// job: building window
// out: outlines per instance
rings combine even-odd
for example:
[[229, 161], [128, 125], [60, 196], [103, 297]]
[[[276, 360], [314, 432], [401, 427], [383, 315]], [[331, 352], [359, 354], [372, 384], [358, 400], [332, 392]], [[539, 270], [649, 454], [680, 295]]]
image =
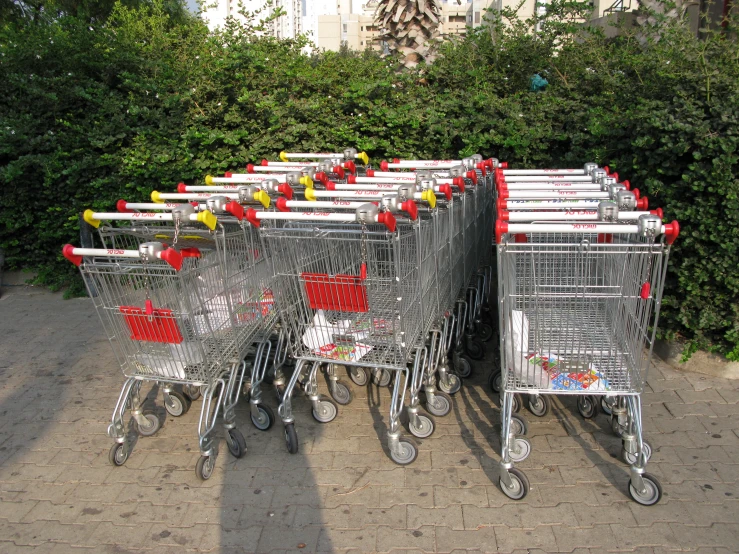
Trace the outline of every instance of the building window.
[[362, 25], [361, 29], [362, 33], [364, 31], [364, 27]]
[[367, 31], [370, 32], [376, 32], [378, 30], [377, 26], [367, 26]]
[[479, 24], [480, 22], [480, 12], [478, 11], [479, 12], [475, 12], [475, 24]]
[[449, 22], [452, 23], [465, 23], [467, 20], [465, 16], [463, 15], [456, 15], [452, 16], [449, 16]]

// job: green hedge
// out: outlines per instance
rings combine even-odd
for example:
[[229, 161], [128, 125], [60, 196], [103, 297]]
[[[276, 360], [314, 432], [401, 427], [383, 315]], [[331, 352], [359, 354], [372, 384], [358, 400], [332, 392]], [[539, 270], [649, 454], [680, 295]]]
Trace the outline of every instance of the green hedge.
[[[581, 165], [585, 160], [608, 164], [649, 196], [651, 205], [664, 207], [667, 219], [679, 219], [683, 231], [673, 250], [660, 327], [666, 331], [739, 358], [739, 209], [737, 172], [739, 99], [739, 48], [734, 40], [712, 35], [698, 42], [679, 21], [610, 40], [595, 32], [572, 33], [564, 10], [554, 15], [538, 37], [531, 37], [524, 22], [471, 31], [465, 39], [442, 44], [435, 65], [401, 72], [393, 61], [368, 52], [300, 54], [305, 42], [257, 38], [249, 28], [233, 28], [211, 35], [198, 19], [171, 20], [160, 4], [138, 9], [116, 8], [107, 22], [94, 24], [70, 17], [48, 22], [6, 22], [0, 31], [0, 240], [10, 267], [37, 270], [44, 285], [77, 283], [73, 267], [60, 257], [60, 245], [78, 241], [78, 213], [87, 207], [110, 210], [117, 199], [145, 200], [152, 189], [171, 190], [178, 181], [200, 182], [205, 174], [224, 172], [284, 150], [339, 149], [349, 145], [365, 150], [377, 161], [385, 156], [454, 157], [479, 152], [521, 167]], [[528, 92], [529, 80], [537, 71], [551, 83], [543, 93]]]

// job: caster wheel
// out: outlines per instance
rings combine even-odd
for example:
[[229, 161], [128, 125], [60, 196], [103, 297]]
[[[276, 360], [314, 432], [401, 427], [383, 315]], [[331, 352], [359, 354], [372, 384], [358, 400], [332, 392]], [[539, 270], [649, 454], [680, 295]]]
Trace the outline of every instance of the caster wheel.
[[453, 373], [448, 373], [446, 383], [443, 379], [439, 381], [438, 386], [439, 390], [447, 394], [453, 395], [459, 391], [461, 387], [461, 379], [457, 375]]
[[[629, 465], [635, 465], [637, 462], [637, 454], [628, 452], [622, 447], [621, 456], [624, 462]], [[642, 444], [644, 453], [647, 461], [651, 458], [652, 452], [652, 447], [648, 442], [644, 440]]]
[[212, 476], [215, 465], [215, 457], [211, 456], [201, 456], [196, 465], [196, 469], [195, 469], [197, 477], [202, 480], [208, 480]]
[[278, 403], [282, 403], [283, 399], [284, 399], [285, 387], [284, 385], [278, 385], [276, 386], [275, 387], [275, 392]]
[[498, 369], [491, 372], [491, 373], [488, 379], [488, 383], [491, 390], [496, 393], [500, 393], [502, 386], [502, 375], [501, 370]]
[[598, 406], [596, 397], [590, 396], [578, 396], [577, 401], [577, 408], [581, 416], [586, 419], [590, 419], [597, 415]]
[[242, 458], [246, 453], [247, 449], [245, 439], [243, 435], [239, 430], [234, 428], [228, 430], [227, 445], [230, 453], [236, 458]]
[[347, 405], [351, 402], [353, 397], [351, 390], [347, 384], [341, 381], [336, 381], [330, 391], [332, 397], [339, 405]]
[[548, 397], [543, 395], [528, 395], [528, 409], [534, 416], [538, 417], [542, 417], [546, 416], [549, 412], [551, 403]]
[[353, 366], [348, 368], [348, 372], [350, 379], [358, 386], [363, 387], [368, 383], [369, 379], [368, 373], [365, 368]]
[[509, 449], [509, 453], [510, 457], [513, 462], [522, 462], [528, 457], [531, 452], [531, 444], [527, 439], [518, 437], [513, 440], [513, 443]]
[[188, 398], [189, 398], [191, 402], [198, 400], [201, 396], [201, 391], [199, 386], [188, 385], [183, 388], [183, 391]]
[[148, 411], [143, 413], [144, 418], [147, 420], [147, 425], [142, 425], [137, 423], [137, 430], [140, 435], [145, 437], [152, 436], [157, 433], [161, 426], [161, 423], [157, 415], [154, 412]]
[[633, 500], [642, 505], [647, 506], [655, 505], [661, 500], [662, 494], [662, 489], [660, 484], [656, 477], [648, 473], [643, 473], [642, 476], [646, 490], [639, 492], [629, 480], [629, 494]]
[[615, 401], [615, 398], [611, 398], [603, 396], [600, 403], [601, 409], [606, 415], [610, 416], [612, 412], [612, 406]]
[[512, 412], [515, 413], [519, 413], [523, 403], [520, 395], [518, 394], [514, 394], [513, 397]]
[[127, 460], [129, 456], [129, 451], [127, 445], [123, 443], [114, 443], [109, 451], [108, 458], [110, 463], [115, 466], [122, 466]]
[[398, 442], [397, 453], [391, 449], [390, 450], [391, 459], [397, 464], [402, 465], [407, 465], [415, 461], [418, 454], [418, 449], [414, 442], [407, 438], [400, 438]]
[[447, 394], [438, 390], [433, 396], [433, 401], [427, 401], [425, 406], [427, 411], [433, 415], [439, 417], [445, 417], [451, 410], [452, 404], [451, 397]]
[[511, 481], [511, 486], [508, 488], [501, 477], [499, 484], [502, 491], [505, 495], [514, 500], [521, 500], [528, 494], [530, 486], [528, 480], [523, 472], [515, 468], [512, 468], [507, 471]]
[[392, 379], [392, 376], [389, 370], [383, 369], [374, 371], [372, 377], [372, 382], [377, 385], [381, 387], [385, 387], [389, 386]]
[[490, 324], [486, 323], [481, 323], [478, 327], [477, 331], [477, 335], [481, 342], [489, 342], [493, 338], [494, 332], [493, 328]]
[[289, 423], [285, 425], [285, 437], [286, 445], [287, 449], [290, 454], [294, 454], [298, 453], [298, 437], [293, 423]]
[[435, 425], [433, 419], [430, 417], [422, 414], [418, 414], [415, 418], [411, 417], [409, 423], [409, 430], [416, 438], [426, 438], [432, 435], [435, 429]]
[[258, 415], [251, 414], [251, 421], [256, 428], [261, 431], [266, 431], [271, 428], [274, 422], [275, 418], [273, 410], [268, 405], [262, 404], [257, 404], [257, 411]]
[[318, 401], [318, 406], [312, 410], [312, 414], [315, 420], [320, 423], [327, 423], [335, 419], [338, 413], [338, 409], [335, 403], [327, 398], [323, 397]]
[[478, 361], [483, 359], [485, 355], [485, 348], [482, 342], [478, 340], [473, 338], [468, 340], [466, 344], [466, 351], [468, 356], [473, 360]]
[[190, 398], [183, 393], [173, 389], [169, 394], [165, 394], [164, 399], [165, 408], [168, 414], [174, 417], [179, 417], [187, 413], [191, 404]]
[[471, 377], [473, 370], [473, 366], [471, 361], [467, 357], [463, 356], [459, 356], [455, 358], [454, 367], [455, 371], [458, 375], [460, 377], [464, 379]]
[[487, 324], [491, 326], [493, 325], [493, 319], [489, 308], [486, 309], [483, 305], [483, 309], [482, 309], [480, 314], [481, 320], [484, 324]]
[[517, 415], [513, 414], [511, 417], [510, 429], [510, 433], [516, 436], [525, 436], [528, 431], [528, 427], [527, 423], [525, 419]]

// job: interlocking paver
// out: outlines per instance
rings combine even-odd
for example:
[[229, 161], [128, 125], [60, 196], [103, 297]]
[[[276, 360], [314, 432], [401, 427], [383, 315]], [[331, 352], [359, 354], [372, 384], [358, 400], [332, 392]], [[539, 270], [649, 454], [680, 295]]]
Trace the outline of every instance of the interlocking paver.
[[[730, 552], [739, 544], [739, 383], [701, 375], [677, 372], [657, 361], [643, 397], [645, 434], [655, 450], [647, 470], [661, 478], [665, 494], [660, 505], [645, 509], [627, 498], [628, 468], [618, 457], [622, 441], [612, 434], [606, 416], [581, 420], [571, 398], [555, 398], [551, 412], [541, 420], [521, 409], [528, 422], [532, 456], [517, 465], [528, 477], [532, 487], [526, 499], [515, 503], [498, 490], [499, 404], [484, 387], [490, 362], [477, 362], [475, 375], [455, 398], [451, 415], [436, 419], [436, 434], [421, 442], [417, 462], [405, 468], [394, 465], [384, 451], [389, 391], [354, 387], [354, 403], [341, 407], [338, 420], [325, 426], [312, 421], [308, 402], [299, 393], [294, 402], [301, 452], [293, 456], [286, 454], [280, 421], [267, 433], [251, 428], [245, 403], [237, 408], [237, 425], [245, 434], [249, 452], [240, 460], [231, 459], [223, 442], [213, 478], [202, 484], [192, 470], [199, 456], [196, 431], [199, 402], [183, 418], [166, 417], [158, 436], [139, 439], [125, 467], [113, 468], [106, 460], [111, 442], [105, 431], [122, 379], [88, 300], [62, 301], [59, 295], [34, 290], [15, 291], [0, 297], [0, 343], [1, 375], [0, 406], [0, 552], [42, 553], [205, 552], [233, 553], [260, 552], [537, 552], [665, 552], [683, 549], [695, 552]], [[273, 390], [265, 386], [265, 402], [276, 408]], [[161, 406], [161, 395], [148, 398]]]

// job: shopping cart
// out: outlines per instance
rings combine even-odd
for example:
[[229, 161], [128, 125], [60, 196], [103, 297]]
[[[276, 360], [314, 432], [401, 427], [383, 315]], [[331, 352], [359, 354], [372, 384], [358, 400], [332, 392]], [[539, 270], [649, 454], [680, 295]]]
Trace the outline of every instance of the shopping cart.
[[627, 459], [631, 461], [630, 496], [639, 503], [649, 505], [657, 503], [662, 495], [658, 479], [645, 472], [647, 457], [642, 437], [640, 394], [643, 390], [658, 322], [659, 310], [670, 248], [680, 231], [677, 222], [663, 224], [658, 216], [639, 215], [635, 222], [521, 223], [496, 222], [500, 311], [500, 342], [502, 379], [501, 490], [512, 499], [522, 499], [529, 490], [528, 479], [513, 464], [527, 458], [531, 450], [530, 443], [524, 438], [525, 424], [512, 416], [513, 397], [518, 393], [577, 395], [579, 399], [600, 396], [617, 396], [623, 409], [618, 425]]

